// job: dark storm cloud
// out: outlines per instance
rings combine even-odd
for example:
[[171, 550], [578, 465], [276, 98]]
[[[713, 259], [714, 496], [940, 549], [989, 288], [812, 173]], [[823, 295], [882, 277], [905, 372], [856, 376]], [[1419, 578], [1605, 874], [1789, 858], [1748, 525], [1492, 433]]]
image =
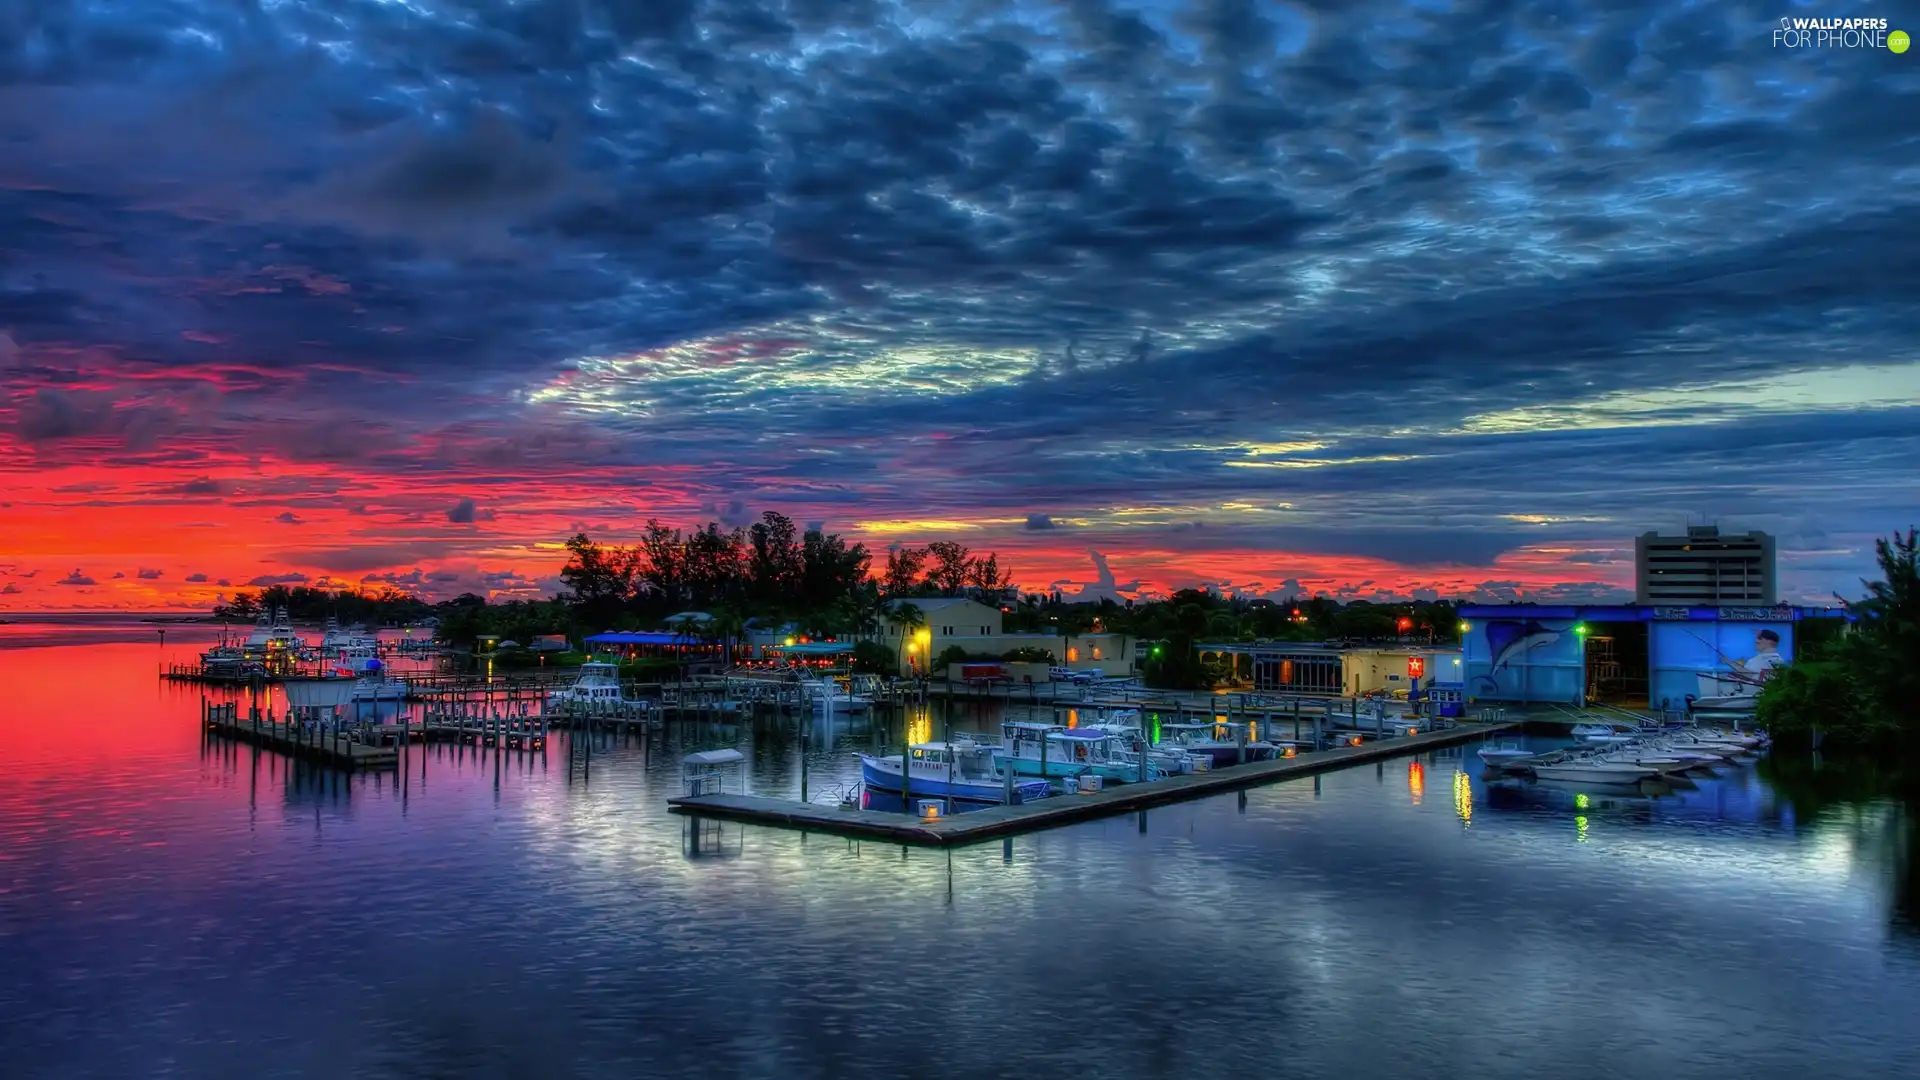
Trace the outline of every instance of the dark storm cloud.
[[[1779, 403], [1682, 404], [1656, 428], [1539, 417], [1526, 410], [1690, 384], [1764, 385], [1790, 371], [1914, 361], [1903, 305], [1920, 293], [1920, 248], [1900, 181], [1920, 160], [1920, 94], [1890, 52], [1773, 50], [1773, 11], [1746, 4], [1476, 0], [1447, 6], [1314, 2], [827, 3], [822, 0], [456, 0], [431, 6], [313, 2], [212, 10], [179, 1], [113, 8], [39, 4], [0, 38], [0, 381], [9, 432], [44, 456], [113, 444], [146, 454], [193, 436], [251, 456], [414, 476], [589, 461], [616, 487], [623, 467], [688, 470], [687, 508], [741, 522], [760, 492], [792, 492], [841, 519], [990, 517], [1024, 533], [1070, 518], [1102, 545], [1100, 510], [1202, 501], [1179, 544], [1281, 543], [1434, 563], [1479, 559], [1527, 541], [1498, 515], [1621, 520], [1696, 505], [1765, 507], [1767, 479], [1737, 467], [1773, 442], [1816, 452], [1772, 499], [1824, 505], [1847, 531], [1878, 508], [1864, 493], [1906, 453], [1892, 413], [1857, 421]], [[1311, 441], [1333, 465], [1238, 468], [1235, 444]], [[1241, 520], [1217, 507], [1249, 500], [1298, 504], [1299, 520]], [[446, 516], [463, 525], [488, 513], [464, 497]], [[1657, 448], [1685, 466], [1649, 472]], [[220, 495], [205, 476], [177, 493]]]

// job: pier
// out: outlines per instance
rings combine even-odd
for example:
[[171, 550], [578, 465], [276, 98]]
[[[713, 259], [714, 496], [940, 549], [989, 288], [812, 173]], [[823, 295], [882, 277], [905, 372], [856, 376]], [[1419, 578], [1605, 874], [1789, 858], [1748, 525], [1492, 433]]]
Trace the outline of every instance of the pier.
[[381, 769], [398, 767], [397, 749], [364, 743], [331, 726], [294, 721], [276, 721], [270, 711], [263, 716], [257, 709], [243, 715], [237, 703], [202, 702], [203, 723], [209, 733], [346, 769]]
[[672, 811], [683, 815], [813, 831], [854, 838], [890, 841], [913, 846], [957, 847], [1330, 771], [1353, 765], [1475, 741], [1521, 726], [1516, 722], [1468, 722], [1444, 729], [1166, 778], [1162, 780], [1109, 787], [1093, 794], [1052, 796], [1032, 803], [996, 806], [932, 818], [739, 794], [690, 795], [667, 800]]

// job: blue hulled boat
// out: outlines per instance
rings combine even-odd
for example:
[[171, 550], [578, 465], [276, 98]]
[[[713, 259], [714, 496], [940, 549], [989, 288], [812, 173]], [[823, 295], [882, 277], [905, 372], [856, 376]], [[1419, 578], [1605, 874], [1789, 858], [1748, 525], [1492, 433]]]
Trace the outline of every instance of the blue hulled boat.
[[[911, 796], [980, 805], [998, 805], [1006, 802], [1007, 785], [992, 747], [969, 742], [929, 742], [909, 746]], [[902, 762], [899, 756], [884, 757], [862, 754], [861, 759], [862, 778], [867, 787], [895, 795], [902, 794]], [[1014, 780], [1013, 788], [1015, 804], [1046, 797], [1051, 793], [1051, 786], [1043, 780]]]

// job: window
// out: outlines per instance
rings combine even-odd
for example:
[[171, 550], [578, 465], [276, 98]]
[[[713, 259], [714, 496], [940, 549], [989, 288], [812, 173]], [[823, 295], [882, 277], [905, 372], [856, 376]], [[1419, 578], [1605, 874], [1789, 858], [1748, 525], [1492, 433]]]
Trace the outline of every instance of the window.
[[989, 636], [989, 628], [985, 626], [981, 626], [979, 632], [980, 636]]
[[954, 630], [952, 626], [940, 627], [940, 633], [944, 636], [954, 636]]

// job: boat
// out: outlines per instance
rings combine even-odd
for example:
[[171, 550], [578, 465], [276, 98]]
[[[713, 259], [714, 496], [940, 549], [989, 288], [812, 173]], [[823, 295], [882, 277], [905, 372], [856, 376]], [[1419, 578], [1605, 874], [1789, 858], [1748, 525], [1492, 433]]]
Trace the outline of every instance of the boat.
[[858, 713], [867, 711], [871, 704], [871, 696], [856, 692], [850, 680], [824, 679], [802, 674], [800, 678], [800, 686], [814, 708], [826, 712]]
[[[1149, 747], [1149, 765], [1165, 775], [1181, 775], [1210, 770], [1211, 756], [1193, 754], [1174, 746]], [[1138, 722], [1129, 723], [1124, 720], [1107, 719], [1094, 724], [1086, 724], [1075, 730], [1090, 731], [1104, 731], [1128, 747], [1142, 745], [1145, 741], [1143, 731]], [[1136, 778], [1138, 761], [1131, 749], [1115, 751], [1133, 765]], [[1137, 718], [1137, 711], [1125, 710], [1114, 715], [1125, 716], [1131, 711]]]
[[1209, 758], [1214, 769], [1239, 764], [1242, 760], [1241, 752], [1244, 746], [1244, 760], [1250, 762], [1271, 759], [1281, 753], [1281, 748], [1271, 743], [1248, 738], [1248, 726], [1243, 722], [1216, 721], [1212, 722], [1161, 724], [1159, 747], [1173, 747], [1190, 754], [1203, 755]]
[[1490, 767], [1501, 768], [1509, 764], [1538, 756], [1538, 752], [1525, 747], [1515, 740], [1504, 740], [1498, 743], [1482, 747], [1477, 753], [1483, 762]]
[[550, 707], [603, 708], [632, 703], [623, 696], [618, 665], [611, 662], [591, 661], [581, 665], [579, 674], [571, 684], [549, 694], [547, 703]]
[[[915, 743], [908, 748], [910, 796], [916, 798], [936, 798], [980, 805], [1000, 805], [1007, 801], [1008, 782], [993, 746], [968, 741]], [[861, 754], [862, 781], [868, 788], [901, 796], [902, 758]], [[1045, 779], [1016, 779], [1012, 782], [1013, 802], [1020, 803], [1047, 797], [1053, 788]]]
[[[1109, 732], [1095, 729], [1069, 729], [1056, 725], [1012, 720], [1002, 725], [1003, 742], [996, 752], [1004, 767], [1012, 768], [1016, 775], [1047, 778], [1074, 777], [1090, 774], [1119, 783], [1139, 781], [1142, 777], [1138, 757], [1121, 756], [1128, 748], [1119, 746], [1120, 740]], [[1148, 760], [1146, 780], [1161, 779], [1166, 775]]]
[[405, 700], [411, 689], [404, 680], [389, 678], [379, 660], [368, 660], [365, 665], [349, 696], [349, 700], [356, 703], [377, 702], [395, 702]]
[[318, 648], [322, 658], [336, 660], [356, 660], [375, 659], [378, 655], [378, 643], [376, 638], [355, 631], [343, 629], [336, 618], [330, 616], [325, 622]]
[[1631, 784], [1658, 776], [1660, 769], [1632, 762], [1607, 760], [1595, 753], [1575, 754], [1562, 752], [1543, 756], [1530, 763], [1528, 769], [1536, 778], [1544, 780], [1595, 783]]

